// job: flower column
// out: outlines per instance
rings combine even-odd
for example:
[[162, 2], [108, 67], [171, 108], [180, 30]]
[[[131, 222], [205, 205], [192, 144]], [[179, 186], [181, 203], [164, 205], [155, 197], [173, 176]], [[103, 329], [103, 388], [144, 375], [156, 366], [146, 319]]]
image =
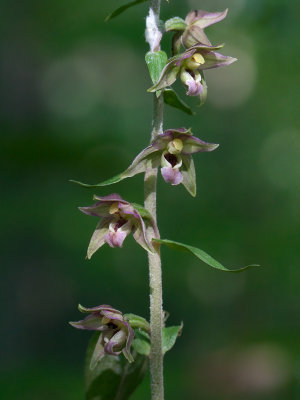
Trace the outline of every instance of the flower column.
[[[150, 304], [150, 319], [151, 341], [150, 366], [151, 378], [151, 386], [152, 400], [164, 400], [163, 369], [162, 334], [163, 319], [162, 298], [162, 282], [161, 261], [159, 245], [155, 245], [155, 253], [148, 253], [149, 264]], [[150, 46], [150, 52], [159, 51], [160, 47], [161, 32], [159, 30], [158, 26], [160, 10], [160, 0], [152, 0], [150, 4], [149, 16], [146, 21], [146, 38]], [[152, 162], [148, 162], [147, 169], [145, 173], [145, 183], [144, 188], [145, 200], [144, 204], [146, 209], [150, 212], [156, 224], [156, 188], [158, 168], [152, 166]], [[164, 103], [162, 91], [158, 97], [154, 92], [153, 99], [154, 103], [153, 112], [153, 118], [151, 140], [154, 140], [158, 135], [163, 133], [163, 107]], [[148, 235], [154, 237], [154, 232], [151, 227], [148, 227]]]

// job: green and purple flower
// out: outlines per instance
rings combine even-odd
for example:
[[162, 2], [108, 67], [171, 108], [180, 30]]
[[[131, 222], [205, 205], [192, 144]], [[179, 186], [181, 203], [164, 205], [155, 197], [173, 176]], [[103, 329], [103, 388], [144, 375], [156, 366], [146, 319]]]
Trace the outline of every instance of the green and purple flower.
[[129, 362], [133, 362], [134, 360], [130, 352], [130, 348], [134, 337], [134, 331], [129, 322], [125, 320], [124, 315], [119, 311], [108, 305], [100, 305], [96, 307], [88, 308], [79, 305], [79, 311], [88, 314], [87, 317], [82, 320], [75, 322], [70, 322], [70, 325], [78, 329], [94, 331], [100, 332], [100, 335], [91, 358], [90, 368], [94, 369], [97, 364], [105, 354], [117, 356], [123, 353], [126, 358]]
[[178, 76], [188, 89], [186, 94], [190, 96], [199, 96], [201, 104], [206, 100], [207, 88], [204, 78], [203, 71], [209, 69], [216, 68], [228, 65], [236, 61], [236, 58], [225, 56], [215, 51], [223, 47], [223, 45], [213, 46], [205, 44], [196, 44], [181, 54], [171, 58], [162, 71], [157, 83], [147, 91], [154, 92], [160, 90], [172, 85], [176, 80]]
[[[94, 185], [79, 183], [87, 187], [105, 186], [113, 184], [137, 174], [145, 172], [149, 166], [155, 168], [161, 166], [161, 172], [164, 180], [172, 185], [179, 185], [181, 182], [192, 196], [196, 196], [196, 177], [194, 165], [192, 157], [194, 153], [214, 151], [218, 146], [218, 144], [207, 143], [192, 135], [191, 131], [185, 128], [167, 130], [162, 134], [158, 135], [151, 145], [147, 147], [139, 153], [130, 166], [122, 173], [104, 182]], [[91, 215], [96, 215], [92, 213], [90, 207], [87, 212]], [[86, 208], [81, 210], [86, 212]]]
[[189, 48], [197, 44], [203, 44], [211, 46], [211, 43], [204, 32], [205, 28], [211, 25], [221, 21], [227, 16], [228, 9], [221, 12], [213, 12], [213, 13], [201, 10], [194, 10], [187, 14], [185, 19], [186, 27], [181, 37], [181, 43], [185, 48]]
[[[95, 216], [101, 218], [93, 234], [88, 247], [87, 256], [88, 259], [102, 246], [106, 243], [111, 247], [122, 247], [125, 238], [132, 232], [135, 240], [145, 249], [151, 252], [152, 250], [152, 246], [146, 235], [146, 228], [144, 219], [153, 226], [154, 231], [156, 232], [156, 228], [154, 225], [150, 214], [140, 206], [134, 204], [134, 206], [130, 203], [122, 199], [120, 195], [114, 193], [104, 197], [94, 196], [94, 200], [99, 200], [91, 206], [87, 207], [79, 207], [80, 211], [88, 215]], [[141, 211], [143, 214], [143, 219], [140, 213]]]

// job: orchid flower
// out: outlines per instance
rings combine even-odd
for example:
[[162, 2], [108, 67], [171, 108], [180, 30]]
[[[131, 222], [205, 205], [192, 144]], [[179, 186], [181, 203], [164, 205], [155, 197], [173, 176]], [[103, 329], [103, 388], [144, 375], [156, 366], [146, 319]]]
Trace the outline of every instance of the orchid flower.
[[[122, 173], [106, 181], [94, 185], [90, 185], [79, 182], [82, 186], [90, 187], [107, 186], [118, 182], [124, 179], [146, 171], [149, 166], [155, 168], [161, 166], [161, 172], [164, 180], [172, 185], [179, 185], [181, 182], [192, 196], [196, 196], [196, 177], [192, 154], [200, 152], [207, 152], [215, 150], [218, 146], [218, 144], [207, 143], [192, 135], [191, 130], [184, 128], [166, 130], [163, 134], [159, 134], [152, 144], [140, 152], [133, 161], [131, 165]], [[95, 215], [91, 213], [90, 208], [88, 214]]]
[[[147, 223], [151, 223], [155, 232], [157, 231], [150, 214], [144, 209], [136, 204], [133, 205], [122, 199], [120, 195], [116, 194], [111, 194], [104, 197], [93, 196], [95, 200], [99, 200], [94, 205], [87, 207], [78, 207], [82, 212], [88, 215], [99, 217], [101, 218], [93, 234], [88, 247], [87, 254], [88, 259], [103, 245], [106, 243], [111, 247], [122, 247], [125, 238], [132, 232], [135, 240], [145, 249], [150, 252], [152, 251], [152, 247], [146, 235], [146, 228], [144, 220], [145, 219]], [[143, 218], [140, 213], [142, 212]]]
[[168, 32], [172, 31], [175, 32], [173, 39], [173, 55], [179, 53], [180, 48], [181, 44], [186, 49], [191, 47], [197, 44], [203, 44], [211, 46], [211, 42], [210, 41], [204, 32], [205, 28], [211, 25], [221, 21], [227, 16], [228, 9], [221, 12], [213, 12], [213, 13], [201, 10], [194, 10], [188, 13], [184, 21], [181, 17], [174, 17], [170, 19], [165, 22], [165, 31]]
[[70, 325], [78, 329], [96, 331], [101, 332], [93, 353], [91, 359], [90, 368], [94, 369], [97, 364], [105, 354], [117, 356], [123, 353], [126, 358], [129, 362], [133, 362], [134, 360], [130, 352], [130, 348], [134, 337], [134, 330], [126, 320], [121, 312], [108, 305], [101, 305], [91, 308], [87, 308], [79, 305], [79, 311], [89, 314], [82, 320], [75, 322], [70, 322]]
[[215, 51], [223, 47], [223, 45], [213, 46], [205, 44], [196, 44], [181, 54], [171, 58], [162, 71], [157, 83], [148, 90], [150, 92], [154, 92], [165, 88], [172, 85], [179, 76], [188, 89], [186, 94], [190, 96], [199, 96], [201, 104], [205, 101], [207, 92], [207, 87], [204, 79], [203, 70], [215, 68], [228, 65], [236, 61], [236, 58], [225, 56]]
[[214, 12], [212, 13], [200, 10], [194, 10], [188, 13], [185, 19], [186, 25], [187, 25], [181, 37], [181, 41], [184, 47], [187, 48], [191, 47], [199, 43], [211, 46], [211, 43], [204, 32], [204, 28], [221, 21], [227, 16], [228, 8], [222, 12]]

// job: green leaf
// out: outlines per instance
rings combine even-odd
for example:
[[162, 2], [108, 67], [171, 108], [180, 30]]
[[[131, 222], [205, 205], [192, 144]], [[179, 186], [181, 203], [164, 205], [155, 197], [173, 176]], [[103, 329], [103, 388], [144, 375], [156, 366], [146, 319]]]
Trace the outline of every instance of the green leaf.
[[162, 71], [166, 64], [168, 59], [167, 54], [163, 51], [158, 51], [156, 52], [148, 52], [145, 57], [146, 63], [147, 64], [152, 82], [155, 84], [158, 80]]
[[228, 269], [202, 250], [197, 248], [177, 242], [165, 239], [163, 240], [157, 239], [153, 239], [154, 242], [167, 245], [169, 247], [178, 250], [190, 252], [202, 261], [208, 265], [214, 268], [227, 272], [239, 272], [251, 267], [259, 267], [259, 265], [257, 264], [252, 264], [247, 266], [234, 269]]
[[151, 344], [149, 335], [145, 332], [139, 329], [135, 329], [135, 335], [134, 339], [132, 343], [132, 346], [135, 351], [141, 355], [148, 356], [149, 356], [151, 348]]
[[182, 18], [178, 17], [173, 17], [165, 22], [165, 30], [166, 32], [176, 30], [183, 31], [186, 29], [187, 25], [185, 21]]
[[130, 364], [122, 354], [119, 356], [115, 356], [105, 355], [98, 363], [96, 367], [92, 370], [89, 368], [91, 357], [93, 353], [95, 345], [99, 337], [99, 333], [96, 333], [92, 338], [89, 344], [87, 354], [85, 371], [86, 391], [86, 400], [128, 400], [131, 395], [143, 379], [147, 371], [148, 361], [148, 357], [137, 354], [134, 354], [135, 361]]
[[73, 180], [71, 180], [69, 181], [80, 185], [84, 187], [90, 188], [100, 186], [105, 186], [117, 183], [123, 179], [123, 173], [121, 173], [109, 179], [98, 184], [89, 184], [83, 183], [79, 181]]
[[174, 90], [170, 88], [165, 88], [163, 95], [164, 95], [164, 103], [168, 105], [181, 110], [182, 111], [190, 115], [194, 115], [195, 114], [189, 106], [181, 99], [180, 98]]
[[148, 1], [146, 0], [135, 0], [120, 7], [107, 16], [105, 19], [106, 22], [119, 15], [125, 11], [129, 8], [139, 4]]
[[178, 336], [180, 336], [181, 332], [182, 332], [183, 324], [179, 326], [164, 327], [162, 330], [162, 344], [163, 352], [164, 354], [171, 349], [174, 345]]

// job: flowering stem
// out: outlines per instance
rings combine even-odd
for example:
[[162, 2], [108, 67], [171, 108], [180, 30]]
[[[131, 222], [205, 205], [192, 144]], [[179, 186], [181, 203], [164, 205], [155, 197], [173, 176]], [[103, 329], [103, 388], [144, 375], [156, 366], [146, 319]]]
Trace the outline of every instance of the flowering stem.
[[[151, 375], [151, 384], [152, 400], [164, 400], [163, 371], [162, 336], [163, 317], [162, 298], [162, 283], [161, 260], [159, 247], [155, 248], [155, 253], [148, 253], [149, 265], [150, 293], [150, 319], [151, 341], [150, 367]], [[150, 166], [145, 173], [145, 184], [144, 188], [145, 196], [145, 208], [150, 211], [156, 222], [156, 186], [158, 169]], [[158, 133], [156, 126], [162, 126], [162, 122], [161, 120], [163, 103], [161, 99], [162, 95], [158, 99], [154, 93], [155, 101], [152, 137]], [[154, 235], [152, 228], [147, 228], [153, 232], [149, 232], [153, 237]]]
[[[150, 319], [151, 341], [150, 367], [151, 375], [151, 396], [152, 400], [164, 400], [163, 369], [162, 336], [163, 318], [162, 295], [162, 281], [161, 260], [159, 247], [156, 247], [154, 254], [148, 253], [149, 265], [150, 295]], [[145, 177], [144, 193], [145, 195], [145, 207], [152, 215], [155, 221], [157, 220], [156, 209], [156, 189], [158, 168], [153, 168], [150, 164], [146, 170]], [[155, 92], [153, 96], [154, 101], [153, 108], [153, 117], [151, 139], [152, 140], [159, 134], [163, 133], [163, 106], [164, 104], [162, 92], [158, 98]], [[160, 0], [151, 0], [150, 5], [150, 16], [152, 8], [155, 19], [159, 21], [160, 5]], [[154, 236], [153, 230], [149, 227], [149, 234]]]

